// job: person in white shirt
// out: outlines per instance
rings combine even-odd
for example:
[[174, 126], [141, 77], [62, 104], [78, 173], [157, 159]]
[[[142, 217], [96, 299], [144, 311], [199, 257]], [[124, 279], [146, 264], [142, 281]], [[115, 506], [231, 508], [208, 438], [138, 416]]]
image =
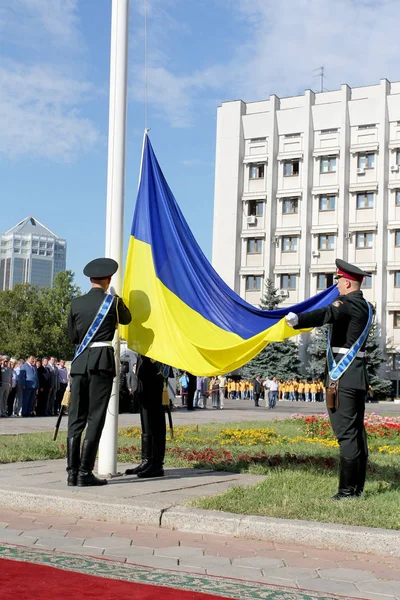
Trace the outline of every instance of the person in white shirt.
[[263, 385], [264, 389], [265, 406], [268, 407], [269, 407], [269, 401], [270, 387], [271, 381], [269, 378], [269, 376], [267, 376], [265, 380]]
[[225, 376], [221, 375], [222, 376], [218, 376], [219, 384], [219, 389], [220, 405], [220, 409], [223, 409], [224, 407], [225, 391], [227, 383], [227, 379]]
[[272, 409], [276, 407], [276, 404], [278, 396], [279, 388], [279, 384], [276, 378], [277, 377], [273, 377], [272, 381], [268, 382], [270, 383], [269, 388], [269, 408]]

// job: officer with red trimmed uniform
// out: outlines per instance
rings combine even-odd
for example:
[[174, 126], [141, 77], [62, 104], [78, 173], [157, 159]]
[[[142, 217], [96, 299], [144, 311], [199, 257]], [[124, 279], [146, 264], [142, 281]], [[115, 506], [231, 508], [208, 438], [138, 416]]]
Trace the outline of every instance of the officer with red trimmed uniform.
[[368, 449], [366, 433], [364, 425], [365, 401], [368, 388], [368, 382], [365, 358], [365, 345], [369, 329], [372, 323], [373, 311], [371, 306], [363, 297], [361, 286], [363, 279], [367, 274], [359, 268], [340, 259], [336, 260], [337, 272], [336, 276], [339, 295], [330, 306], [300, 314], [289, 313], [286, 317], [287, 324], [296, 329], [306, 329], [330, 324], [327, 357], [329, 381], [337, 383], [337, 399], [334, 407], [328, 409], [331, 424], [340, 446], [340, 465], [339, 488], [333, 499], [338, 500], [362, 495], [366, 476]]

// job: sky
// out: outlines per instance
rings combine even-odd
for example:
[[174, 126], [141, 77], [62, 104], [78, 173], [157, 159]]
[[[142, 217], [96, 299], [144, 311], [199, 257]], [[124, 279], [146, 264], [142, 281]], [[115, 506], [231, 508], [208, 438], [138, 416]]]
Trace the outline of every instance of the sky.
[[[216, 120], [217, 107], [224, 101], [238, 99], [252, 101], [266, 99], [272, 93], [281, 97], [302, 94], [305, 89], [319, 90], [319, 80], [314, 70], [324, 64], [326, 73], [325, 89], [336, 89], [343, 83], [355, 86], [375, 84], [383, 77], [395, 82], [400, 79], [399, 55], [400, 43], [397, 20], [398, 0], [284, 0], [147, 0], [148, 125], [152, 144], [167, 180], [195, 236], [207, 256], [211, 258]], [[89, 287], [81, 269], [93, 258], [104, 255], [107, 157], [111, 0], [0, 0], [0, 231], [4, 232], [27, 216], [33, 216], [68, 242], [67, 268], [75, 272], [77, 283], [84, 289]], [[144, 18], [145, 0], [131, 0], [129, 32], [129, 90], [124, 241], [126, 246], [133, 216], [144, 127]]]

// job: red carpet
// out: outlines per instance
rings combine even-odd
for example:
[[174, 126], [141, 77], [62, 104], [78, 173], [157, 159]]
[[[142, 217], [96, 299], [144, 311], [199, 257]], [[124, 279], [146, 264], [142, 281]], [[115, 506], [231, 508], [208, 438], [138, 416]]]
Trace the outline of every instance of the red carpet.
[[277, 585], [193, 573], [159, 569], [88, 556], [65, 554], [38, 548], [16, 546], [0, 542], [0, 600], [205, 600], [239, 599], [244, 600], [314, 600], [331, 600], [339, 597], [318, 592], [314, 592]]
[[73, 600], [82, 598], [86, 600], [153, 600], [162, 598], [162, 600], [216, 600], [222, 597], [189, 591], [179, 590], [171, 588], [117, 580], [78, 573], [46, 566], [11, 560], [0, 559], [0, 594], [1, 600]]

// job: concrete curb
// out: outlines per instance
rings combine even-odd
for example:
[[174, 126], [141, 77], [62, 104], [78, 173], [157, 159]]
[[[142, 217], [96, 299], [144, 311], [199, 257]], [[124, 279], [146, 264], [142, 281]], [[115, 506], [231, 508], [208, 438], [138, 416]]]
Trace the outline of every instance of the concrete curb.
[[5, 509], [18, 510], [22, 512], [50, 512], [54, 514], [79, 518], [139, 525], [147, 525], [187, 532], [203, 534], [224, 535], [283, 543], [300, 544], [325, 549], [378, 554], [400, 557], [400, 531], [380, 529], [296, 520], [244, 515], [197, 509], [181, 506], [168, 506], [165, 502], [134, 499], [135, 503], [131, 504], [113, 499], [83, 498], [77, 493], [65, 492], [64, 496], [33, 493], [27, 490], [8, 490], [3, 488], [0, 492], [0, 505]]
[[64, 496], [34, 493], [30, 491], [1, 489], [0, 494], [0, 505], [3, 509], [18, 510], [22, 512], [36, 512], [40, 513], [49, 512], [62, 516], [70, 516], [82, 519], [87, 519], [103, 521], [128, 523], [159, 527], [163, 511], [167, 509], [165, 503], [153, 502], [149, 504], [136, 501], [135, 506], [114, 499], [106, 501], [101, 501], [94, 499], [86, 499], [79, 496], [68, 495]]
[[161, 523], [161, 527], [203, 534], [230, 535], [236, 537], [259, 539], [272, 542], [301, 544], [326, 549], [378, 554], [400, 557], [400, 532], [395, 530], [379, 529], [364, 527], [306, 521], [243, 515], [183, 507], [174, 507], [163, 512]]

